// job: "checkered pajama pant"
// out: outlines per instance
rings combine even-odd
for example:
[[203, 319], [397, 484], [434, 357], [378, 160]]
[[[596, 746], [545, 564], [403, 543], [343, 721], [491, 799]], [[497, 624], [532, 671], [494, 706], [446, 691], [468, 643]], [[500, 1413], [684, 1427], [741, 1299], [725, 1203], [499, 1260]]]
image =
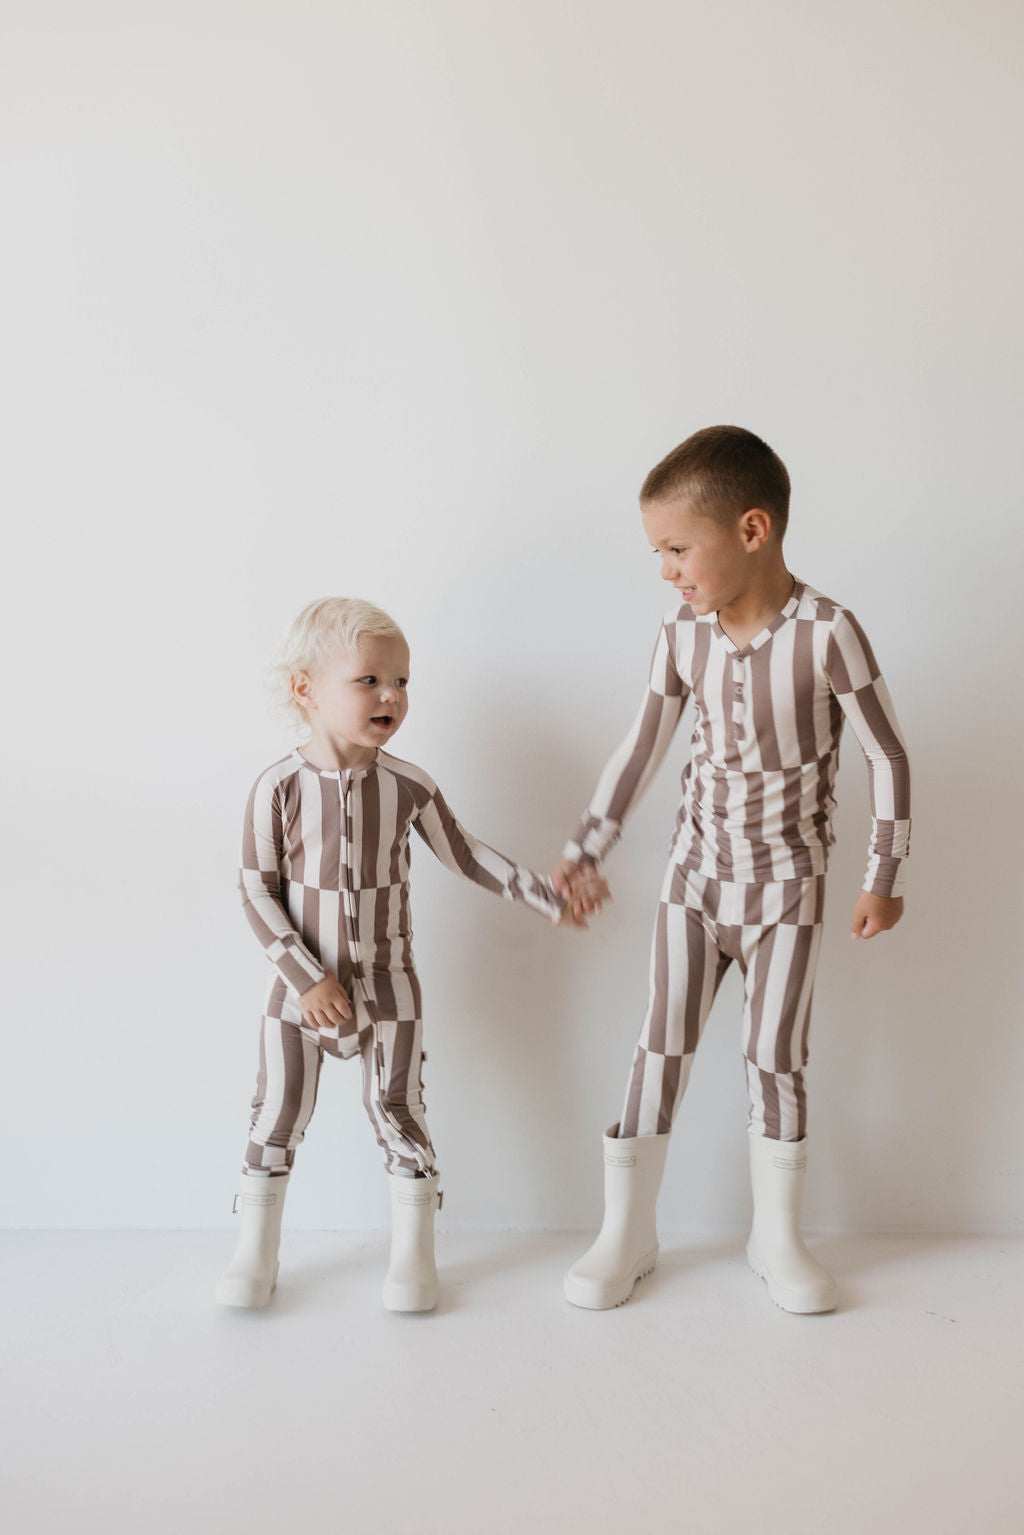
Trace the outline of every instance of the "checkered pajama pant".
[[671, 864], [664, 883], [652, 945], [650, 1002], [635, 1054], [618, 1135], [623, 1138], [668, 1133], [684, 1092], [702, 1031], [722, 978], [734, 959], [744, 976], [743, 1046], [750, 1099], [751, 1130], [774, 1140], [802, 1140], [806, 1126], [805, 1069], [808, 1057], [808, 1036], [814, 975], [822, 934], [825, 874], [770, 883], [729, 884]]
[[[390, 1173], [408, 1176], [431, 1176], [436, 1172], [434, 1152], [427, 1127], [422, 1092], [422, 1021], [371, 1021], [362, 1002], [357, 999], [355, 1017], [363, 1075], [363, 1101]], [[330, 1038], [313, 1039], [293, 1023], [265, 1015], [262, 1022], [257, 1090], [252, 1103], [253, 1115], [243, 1171], [248, 1175], [278, 1176], [289, 1172], [315, 1107], [319, 1076], [324, 1054], [345, 1054]]]

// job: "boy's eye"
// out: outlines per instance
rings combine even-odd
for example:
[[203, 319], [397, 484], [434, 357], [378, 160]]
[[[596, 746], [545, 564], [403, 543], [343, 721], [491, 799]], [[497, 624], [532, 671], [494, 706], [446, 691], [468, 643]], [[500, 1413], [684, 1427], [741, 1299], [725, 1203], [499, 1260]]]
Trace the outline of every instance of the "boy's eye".
[[404, 678], [396, 678], [396, 685], [401, 689], [405, 689], [408, 685], [408, 679]]
[[375, 676], [369, 675], [370, 676], [365, 676], [359, 679], [360, 682], [370, 685], [375, 685], [377, 680]]

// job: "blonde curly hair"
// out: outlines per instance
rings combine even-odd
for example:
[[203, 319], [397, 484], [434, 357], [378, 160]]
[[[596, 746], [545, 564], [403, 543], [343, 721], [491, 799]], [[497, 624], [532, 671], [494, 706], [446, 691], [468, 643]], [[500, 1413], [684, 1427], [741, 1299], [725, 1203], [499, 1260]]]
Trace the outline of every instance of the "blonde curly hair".
[[368, 634], [406, 638], [397, 624], [386, 612], [359, 598], [327, 597], [308, 604], [293, 622], [279, 644], [275, 659], [267, 672], [267, 686], [275, 706], [294, 725], [307, 726], [307, 715], [293, 697], [292, 678], [299, 672], [309, 673], [322, 663], [336, 646], [351, 650], [356, 648], [361, 637]]

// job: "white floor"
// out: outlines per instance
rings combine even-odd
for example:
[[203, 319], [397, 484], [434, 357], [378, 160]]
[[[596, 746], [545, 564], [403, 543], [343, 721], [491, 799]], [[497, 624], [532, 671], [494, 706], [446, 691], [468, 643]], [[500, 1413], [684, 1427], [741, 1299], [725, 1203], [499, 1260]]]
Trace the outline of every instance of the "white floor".
[[379, 1305], [384, 1239], [288, 1234], [278, 1295], [266, 1313], [219, 1313], [211, 1303], [211, 1283], [232, 1242], [226, 1234], [22, 1234], [0, 1238], [5, 1284], [0, 1448], [6, 1530], [144, 1535], [326, 1531], [384, 1535], [496, 1535], [577, 1530], [612, 1535], [868, 1535], [877, 1532], [1022, 1535], [1024, 1519], [1024, 1240], [842, 1236], [815, 1245], [843, 1282], [843, 1308], [833, 1316], [800, 1319], [777, 1311], [733, 1244], [698, 1247], [667, 1238], [658, 1269], [626, 1306], [607, 1314], [576, 1311], [560, 1299], [561, 1270], [584, 1246], [578, 1235], [441, 1235], [443, 1302], [434, 1316], [389, 1316]]

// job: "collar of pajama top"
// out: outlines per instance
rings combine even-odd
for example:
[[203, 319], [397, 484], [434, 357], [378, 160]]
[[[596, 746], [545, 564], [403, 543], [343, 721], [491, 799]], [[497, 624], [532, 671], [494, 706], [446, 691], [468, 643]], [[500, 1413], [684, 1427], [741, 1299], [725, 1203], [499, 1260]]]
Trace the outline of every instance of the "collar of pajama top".
[[661, 762], [689, 697], [695, 702], [690, 759], [682, 773], [682, 797], [672, 852], [674, 861], [717, 879], [745, 883], [805, 877], [824, 871], [833, 837], [831, 826], [840, 734], [848, 718], [867, 759], [873, 823], [864, 888], [885, 896], [901, 893], [903, 863], [909, 850], [909, 767], [895, 712], [870, 645], [852, 613], [798, 580], [789, 601], [770, 623], [741, 648], [728, 637], [715, 614], [696, 616], [686, 604], [666, 615], [659, 632], [643, 704], [629, 732], [604, 769], [588, 809], [565, 849], [565, 857], [601, 860], [618, 839], [624, 821]]
[[296, 760], [298, 765], [308, 768], [320, 777], [340, 781], [353, 781], [363, 777], [367, 774], [376, 769], [381, 755], [380, 749], [375, 749], [375, 756], [369, 763], [359, 768], [333, 769], [323, 769], [312, 763], [305, 757], [300, 748], [295, 748], [291, 755]]

